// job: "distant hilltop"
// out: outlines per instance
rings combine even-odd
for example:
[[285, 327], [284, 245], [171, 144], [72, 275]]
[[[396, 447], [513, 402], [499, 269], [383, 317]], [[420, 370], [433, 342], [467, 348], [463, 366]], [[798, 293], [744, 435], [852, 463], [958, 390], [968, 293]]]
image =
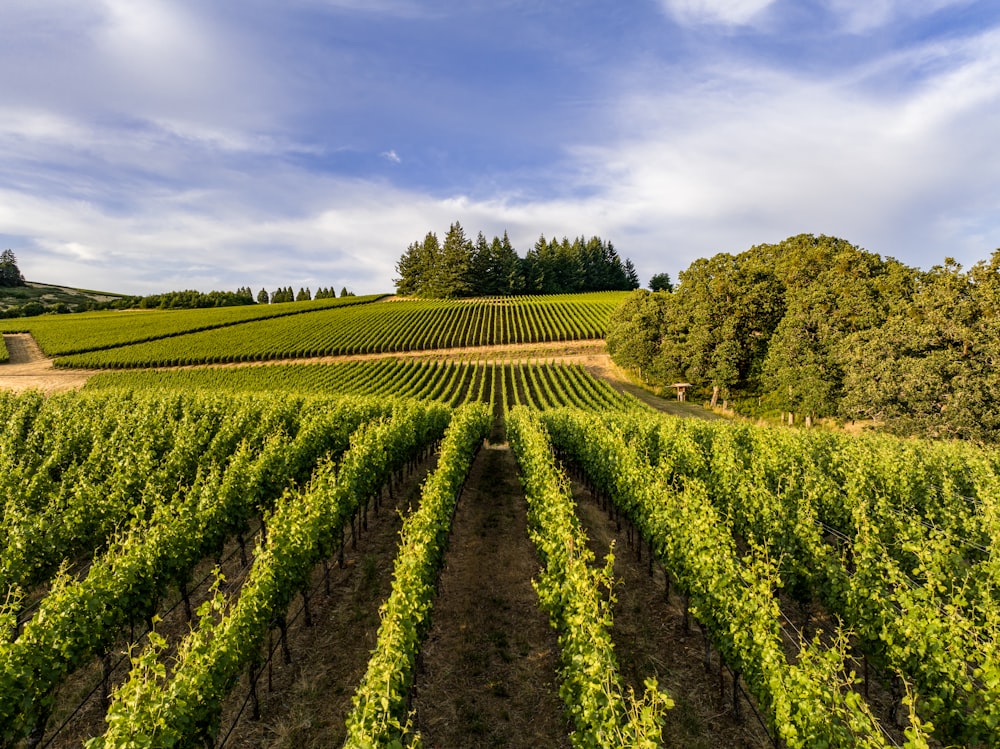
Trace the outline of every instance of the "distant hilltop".
[[107, 308], [122, 300], [131, 298], [126, 295], [45, 284], [36, 282], [26, 281], [21, 285], [0, 287], [0, 316], [7, 317], [32, 316], [48, 312], [65, 313]]

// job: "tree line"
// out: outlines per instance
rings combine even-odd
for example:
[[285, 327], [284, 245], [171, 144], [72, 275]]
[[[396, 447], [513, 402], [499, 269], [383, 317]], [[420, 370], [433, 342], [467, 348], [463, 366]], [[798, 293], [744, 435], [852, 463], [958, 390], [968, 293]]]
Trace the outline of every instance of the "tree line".
[[398, 277], [394, 280], [398, 294], [434, 298], [574, 293], [596, 291], [637, 289], [640, 285], [636, 271], [630, 260], [623, 261], [611, 243], [598, 237], [555, 240], [546, 240], [543, 234], [522, 259], [512, 245], [506, 232], [489, 240], [480, 231], [474, 241], [468, 238], [458, 221], [451, 225], [442, 244], [434, 232], [428, 232], [423, 240], [413, 242], [401, 256], [396, 266]]
[[1000, 252], [966, 270], [951, 258], [925, 272], [874, 254], [835, 237], [799, 235], [777, 244], [763, 244], [736, 255], [724, 253], [696, 261], [683, 271], [673, 292], [635, 292], [613, 318], [607, 337], [608, 349], [617, 363], [636, 372], [647, 382], [669, 388], [673, 383], [691, 383], [696, 394], [713, 403], [726, 398], [739, 410], [750, 414], [781, 413], [791, 421], [824, 417], [877, 422], [893, 433], [990, 441], [1000, 440]]
[[[64, 302], [50, 304], [40, 299], [32, 299], [21, 305], [12, 305], [0, 310], [0, 317], [29, 317], [47, 313], [63, 313], [118, 309], [184, 309], [205, 308], [300, 301], [315, 299], [337, 298], [337, 291], [332, 287], [322, 287], [313, 295], [308, 287], [299, 289], [298, 294], [290, 287], [281, 287], [270, 293], [262, 288], [255, 297], [250, 287], [241, 287], [234, 291], [211, 291], [206, 293], [194, 290], [173, 291], [145, 296], [123, 295], [107, 301], [100, 301], [89, 299], [69, 304]], [[15, 253], [8, 249], [0, 253], [0, 287], [10, 288], [27, 286], [25, 280], [18, 267]], [[341, 290], [340, 297], [355, 296], [345, 286]]]
[[[308, 287], [300, 288], [297, 293], [293, 292], [293, 288], [289, 286], [280, 288], [269, 294], [263, 287], [257, 294], [257, 303], [263, 304], [305, 301], [337, 298], [337, 291], [332, 287], [320, 287], [314, 296]], [[340, 297], [356, 296], [344, 286], [340, 293]]]

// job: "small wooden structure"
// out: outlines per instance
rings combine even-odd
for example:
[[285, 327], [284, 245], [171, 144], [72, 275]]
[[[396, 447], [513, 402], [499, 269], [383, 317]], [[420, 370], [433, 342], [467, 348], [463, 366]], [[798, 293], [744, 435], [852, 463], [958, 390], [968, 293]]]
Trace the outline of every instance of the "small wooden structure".
[[677, 400], [681, 402], [686, 402], [686, 389], [692, 385], [689, 383], [675, 383], [670, 386], [676, 389]]

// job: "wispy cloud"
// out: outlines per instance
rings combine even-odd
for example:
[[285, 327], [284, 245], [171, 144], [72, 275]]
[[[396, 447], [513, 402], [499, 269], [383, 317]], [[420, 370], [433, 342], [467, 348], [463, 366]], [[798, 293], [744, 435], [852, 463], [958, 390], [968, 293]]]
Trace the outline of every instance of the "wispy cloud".
[[969, 5], [972, 0], [862, 0], [826, 0], [830, 9], [840, 20], [842, 30], [855, 34], [862, 34], [887, 25], [902, 18], [915, 18], [928, 15], [947, 7]]
[[740, 25], [747, 24], [773, 4], [776, 0], [660, 0], [667, 12], [681, 23], [690, 24], [709, 24]]
[[[28, 278], [123, 291], [149, 292], [177, 287], [232, 288], [240, 285], [347, 286], [359, 292], [389, 290], [395, 261], [409, 243], [458, 219], [469, 230], [508, 234], [523, 253], [539, 235], [601, 234], [636, 261], [641, 275], [679, 270], [700, 255], [741, 249], [801, 232], [826, 232], [924, 266], [952, 254], [968, 264], [1000, 244], [1000, 158], [994, 146], [1000, 122], [1000, 35], [995, 17], [973, 33], [967, 15], [991, 6], [978, 0], [820, 0], [808, 10], [827, 24], [819, 31], [773, 0], [665, 0], [620, 11], [511, 1], [469, 11], [466, 4], [401, 0], [294, 0], [287, 4], [252, 3], [236, 18], [195, 0], [150, 0], [141, 13], [127, 0], [82, 4], [67, 0], [6, 0], [0, 7], [0, 26], [9, 32], [0, 60], [0, 244], [14, 248]], [[938, 35], [937, 20], [957, 9], [962, 24]]]

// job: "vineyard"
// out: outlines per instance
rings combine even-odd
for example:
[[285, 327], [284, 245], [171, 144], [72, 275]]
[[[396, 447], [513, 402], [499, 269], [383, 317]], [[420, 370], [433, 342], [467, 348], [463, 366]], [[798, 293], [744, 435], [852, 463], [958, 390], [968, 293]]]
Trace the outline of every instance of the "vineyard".
[[593, 294], [468, 300], [407, 300], [321, 309], [305, 314], [276, 317], [191, 333], [58, 358], [56, 366], [94, 368], [136, 368], [345, 355], [601, 338], [609, 317], [624, 296], [619, 292]]
[[481, 402], [496, 408], [498, 415], [517, 404], [546, 409], [567, 406], [595, 409], [626, 409], [639, 407], [638, 401], [590, 375], [580, 365], [431, 362], [414, 362], [387, 358], [382, 360], [336, 364], [303, 364], [183, 370], [113, 372], [96, 375], [87, 387], [91, 389], [107, 388], [228, 390], [243, 392], [267, 392], [312, 393], [414, 398], [439, 402], [455, 407], [472, 402]]
[[241, 306], [190, 310], [153, 310], [98, 312], [0, 320], [0, 332], [30, 332], [47, 355], [56, 356], [100, 350], [236, 325], [255, 321], [304, 314], [376, 301], [378, 296], [315, 300], [307, 302]]
[[5, 500], [0, 537], [0, 745], [13, 747], [322, 746], [507, 746], [1000, 747], [1000, 453], [962, 443], [917, 441], [678, 418], [654, 412], [576, 363], [424, 360], [388, 356], [369, 360], [140, 370], [151, 364], [256, 360], [346, 352], [406, 351], [599, 336], [614, 305], [610, 294], [580, 297], [450, 302], [368, 301], [265, 319], [216, 320], [212, 329], [193, 333], [197, 315], [133, 331], [133, 340], [80, 316], [81, 334], [50, 332], [49, 347], [94, 346], [63, 363], [129, 369], [99, 373], [78, 393], [0, 393], [0, 482]]

